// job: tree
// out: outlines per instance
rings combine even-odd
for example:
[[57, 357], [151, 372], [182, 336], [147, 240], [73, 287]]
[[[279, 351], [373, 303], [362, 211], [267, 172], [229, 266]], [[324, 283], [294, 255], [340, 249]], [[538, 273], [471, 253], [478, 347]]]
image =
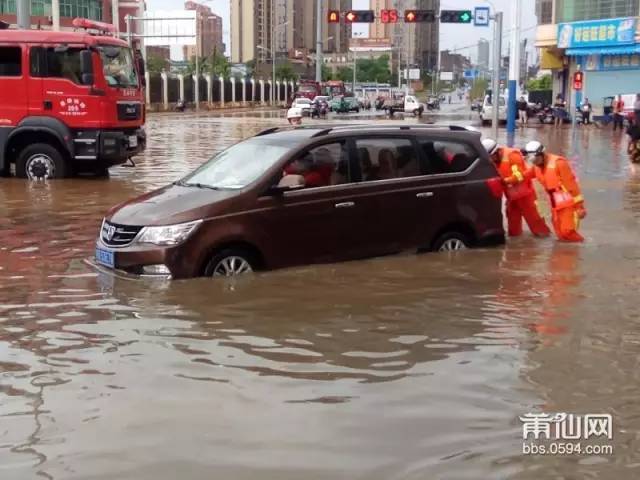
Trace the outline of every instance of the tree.
[[294, 70], [292, 64], [288, 61], [276, 66], [276, 70], [275, 73], [276, 79], [281, 80], [283, 79], [288, 80], [295, 80], [299, 77]]
[[167, 69], [167, 60], [159, 55], [155, 54], [150, 54], [147, 58], [147, 62], [146, 67], [147, 71], [151, 74], [160, 74], [162, 71]]
[[225, 78], [229, 78], [231, 71], [231, 66], [227, 58], [223, 55], [215, 51], [211, 56], [206, 59], [206, 72], [214, 76], [221, 76]]
[[363, 82], [367, 82], [390, 83], [391, 79], [391, 73], [389, 69], [389, 55], [383, 55], [375, 59], [359, 59], [356, 61], [357, 71], [357, 81]]
[[337, 71], [336, 79], [345, 82], [351, 82], [353, 79], [353, 69], [350, 67], [339, 67]]
[[470, 94], [470, 98], [473, 99], [479, 98], [483, 98], [488, 87], [488, 80], [480, 78], [481, 79], [476, 79], [472, 87]]
[[333, 74], [331, 68], [325, 65], [321, 65], [322, 77], [322, 81], [326, 81], [334, 79], [333, 78]]
[[551, 75], [545, 75], [536, 79], [532, 79], [527, 82], [527, 90], [529, 91], [552, 90], [552, 79]]

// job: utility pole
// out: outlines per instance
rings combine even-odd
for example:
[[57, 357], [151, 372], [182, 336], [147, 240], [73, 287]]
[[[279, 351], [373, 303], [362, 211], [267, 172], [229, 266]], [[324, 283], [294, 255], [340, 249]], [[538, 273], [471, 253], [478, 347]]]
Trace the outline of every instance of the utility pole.
[[321, 83], [322, 79], [322, 69], [323, 59], [322, 52], [323, 48], [322, 37], [322, 0], [316, 0], [316, 81]]
[[497, 142], [498, 136], [498, 127], [499, 117], [498, 113], [499, 105], [499, 85], [501, 54], [503, 12], [496, 12], [493, 18], [494, 20], [494, 44], [493, 61], [492, 94], [492, 136]]
[[514, 134], [516, 126], [516, 99], [518, 83], [520, 71], [520, 42], [521, 12], [522, 0], [515, 0], [512, 6], [514, 7], [513, 14], [513, 28], [511, 32], [509, 73], [508, 92], [507, 125], [507, 134]]
[[55, 32], [60, 30], [60, 0], [52, 0], [52, 28]]
[[30, 12], [30, 0], [16, 0], [17, 5], [17, 24], [18, 28], [23, 29], [30, 29], [31, 25]]
[[353, 51], [353, 81], [352, 90], [354, 97], [356, 94], [356, 79], [357, 59], [356, 55], [357, 53], [355, 49]]

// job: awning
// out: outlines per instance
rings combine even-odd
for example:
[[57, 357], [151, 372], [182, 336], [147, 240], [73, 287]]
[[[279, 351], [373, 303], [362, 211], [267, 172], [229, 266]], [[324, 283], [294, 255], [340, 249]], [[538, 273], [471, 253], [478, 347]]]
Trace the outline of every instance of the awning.
[[565, 54], [568, 56], [578, 56], [601, 55], [624, 55], [640, 53], [640, 44], [633, 45], [601, 47], [583, 48], [571, 48], [566, 50]]

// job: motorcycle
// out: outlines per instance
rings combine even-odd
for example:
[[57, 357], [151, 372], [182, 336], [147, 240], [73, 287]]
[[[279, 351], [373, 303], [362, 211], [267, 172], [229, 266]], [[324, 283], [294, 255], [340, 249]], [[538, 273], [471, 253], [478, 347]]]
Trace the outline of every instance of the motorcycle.
[[184, 112], [186, 107], [186, 103], [182, 100], [178, 100], [175, 106], [175, 110], [179, 112]]
[[549, 106], [542, 108], [536, 115], [540, 123], [545, 124], [551, 124], [554, 122], [553, 109]]
[[323, 101], [320, 101], [313, 104], [311, 109], [310, 116], [312, 118], [322, 118], [326, 117], [329, 111], [329, 106], [327, 102]]
[[428, 111], [439, 110], [440, 108], [440, 103], [438, 99], [433, 97], [428, 99], [426, 106]]

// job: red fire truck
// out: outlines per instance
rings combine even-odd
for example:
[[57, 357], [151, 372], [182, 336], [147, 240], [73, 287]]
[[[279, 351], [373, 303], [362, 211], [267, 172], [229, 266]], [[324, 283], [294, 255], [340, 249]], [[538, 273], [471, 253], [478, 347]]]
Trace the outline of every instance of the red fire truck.
[[[92, 172], [106, 175], [108, 167], [125, 162], [145, 149], [144, 65], [140, 56], [134, 58], [133, 52], [126, 42], [107, 34], [114, 26], [82, 19], [74, 19], [74, 26], [87, 29], [82, 32], [58, 32], [39, 30], [18, 30], [0, 29], [0, 174], [9, 175], [11, 164], [15, 164], [15, 172], [18, 177], [33, 179], [63, 178], [77, 172]], [[89, 30], [99, 31], [92, 35]]]

